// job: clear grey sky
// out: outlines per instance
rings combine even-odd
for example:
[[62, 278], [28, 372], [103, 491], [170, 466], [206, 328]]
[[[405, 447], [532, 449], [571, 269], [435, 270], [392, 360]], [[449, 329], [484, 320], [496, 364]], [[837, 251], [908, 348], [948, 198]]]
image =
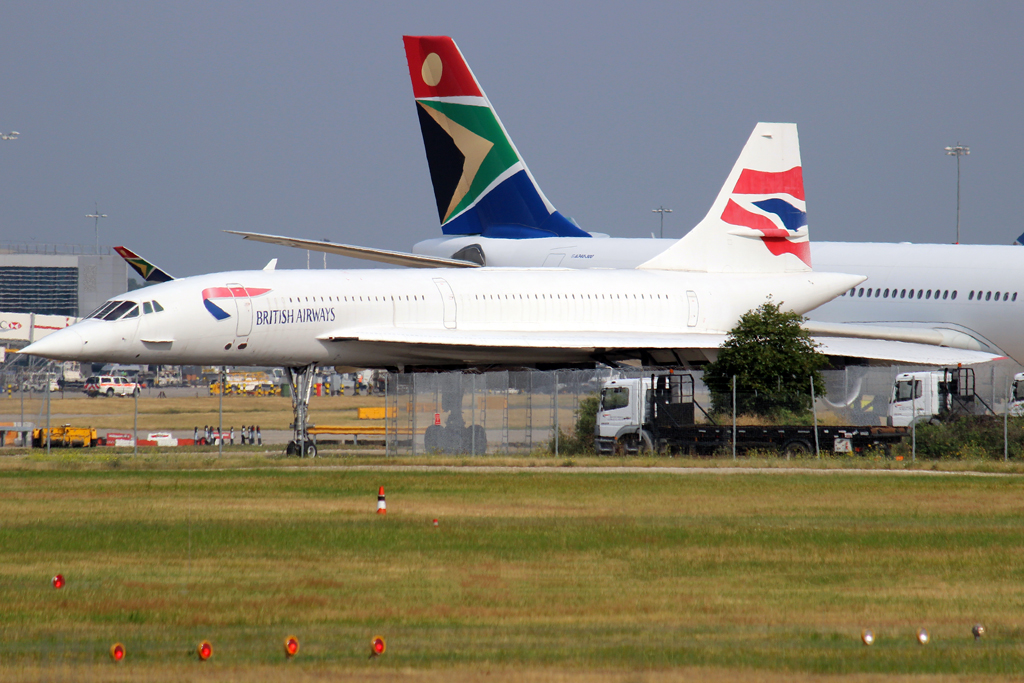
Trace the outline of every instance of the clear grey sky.
[[[250, 230], [406, 250], [416, 241], [440, 234], [401, 41], [403, 33], [454, 36], [549, 200], [586, 229], [639, 238], [657, 230], [659, 204], [675, 209], [666, 220], [666, 236], [680, 236], [704, 215], [756, 121], [793, 121], [799, 125], [812, 240], [952, 242], [955, 234], [956, 163], [942, 149], [959, 141], [972, 149], [962, 162], [962, 242], [1010, 244], [1024, 229], [1017, 206], [1024, 183], [1024, 2], [719, 2], [713, 3], [529, 2], [53, 2], [7, 0], [0, 8], [0, 131], [19, 130], [18, 141], [0, 142], [0, 239], [92, 244], [94, 200], [109, 217], [100, 222], [101, 244], [127, 244], [177, 276], [259, 266], [278, 255], [282, 267], [305, 267], [305, 252], [242, 242], [221, 229]], [[363, 264], [328, 256], [330, 268]]]

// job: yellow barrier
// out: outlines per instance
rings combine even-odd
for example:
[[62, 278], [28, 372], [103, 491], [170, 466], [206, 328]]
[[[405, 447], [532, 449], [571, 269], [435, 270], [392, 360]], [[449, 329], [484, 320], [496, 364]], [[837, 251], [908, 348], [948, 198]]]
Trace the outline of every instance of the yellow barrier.
[[396, 408], [388, 408], [385, 414], [385, 407], [361, 407], [357, 409], [358, 420], [373, 420], [384, 419], [388, 417], [392, 418], [396, 417]]

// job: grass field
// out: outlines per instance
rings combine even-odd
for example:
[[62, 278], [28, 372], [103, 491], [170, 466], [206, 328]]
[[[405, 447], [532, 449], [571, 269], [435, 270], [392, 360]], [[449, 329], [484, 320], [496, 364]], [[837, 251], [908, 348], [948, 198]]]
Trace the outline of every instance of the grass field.
[[[1024, 671], [1024, 538], [1021, 521], [1024, 478], [1013, 476], [834, 474], [658, 474], [514, 471], [509, 473], [369, 471], [348, 468], [155, 470], [54, 469], [24, 460], [0, 472], [0, 680], [231, 680], [582, 680], [818, 680], [835, 676], [1011, 679]], [[213, 660], [201, 665], [190, 652], [203, 637], [215, 645]], [[126, 644], [129, 659], [116, 667], [105, 659], [114, 640]], [[284, 662], [282, 643], [288, 633], [300, 638], [298, 659]], [[376, 661], [368, 658], [370, 637], [385, 635], [388, 651]], [[380, 485], [387, 489], [388, 515], [374, 515]], [[858, 641], [861, 629], [872, 628], [879, 640], [869, 649]], [[929, 628], [933, 642], [922, 648], [912, 637], [919, 627]], [[986, 637], [975, 643], [969, 629], [978, 621], [988, 628]], [[59, 571], [67, 587], [55, 591], [48, 582]]]

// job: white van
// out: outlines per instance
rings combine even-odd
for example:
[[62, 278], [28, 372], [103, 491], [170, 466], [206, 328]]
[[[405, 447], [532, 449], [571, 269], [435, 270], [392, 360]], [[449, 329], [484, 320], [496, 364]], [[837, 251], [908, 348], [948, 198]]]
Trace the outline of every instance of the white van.
[[140, 394], [140, 385], [129, 378], [117, 376], [90, 376], [86, 381], [83, 390], [88, 396], [93, 397], [102, 395], [107, 397], [120, 396], [131, 396]]

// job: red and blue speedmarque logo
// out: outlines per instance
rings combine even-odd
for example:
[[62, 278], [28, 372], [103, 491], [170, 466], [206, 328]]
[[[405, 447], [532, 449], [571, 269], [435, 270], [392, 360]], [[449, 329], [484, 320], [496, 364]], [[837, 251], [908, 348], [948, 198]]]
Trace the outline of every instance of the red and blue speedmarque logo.
[[[742, 206], [731, 198], [723, 211], [722, 220], [727, 223], [759, 231], [766, 246], [774, 255], [791, 253], [810, 266], [810, 249], [808, 240], [790, 241], [798, 236], [797, 231], [807, 225], [802, 167], [797, 166], [783, 172], [766, 172], [744, 168], [733, 191], [733, 196], [746, 195], [742, 200], [747, 206]], [[765, 198], [757, 201], [750, 197], [759, 195]], [[788, 200], [782, 197], [770, 195], [788, 195]]]
[[228, 299], [250, 298], [261, 296], [272, 290], [268, 288], [250, 288], [238, 286], [231, 287], [216, 287], [204, 289], [202, 292], [203, 303], [206, 309], [218, 320], [228, 319], [231, 315], [213, 301], [215, 300]]

